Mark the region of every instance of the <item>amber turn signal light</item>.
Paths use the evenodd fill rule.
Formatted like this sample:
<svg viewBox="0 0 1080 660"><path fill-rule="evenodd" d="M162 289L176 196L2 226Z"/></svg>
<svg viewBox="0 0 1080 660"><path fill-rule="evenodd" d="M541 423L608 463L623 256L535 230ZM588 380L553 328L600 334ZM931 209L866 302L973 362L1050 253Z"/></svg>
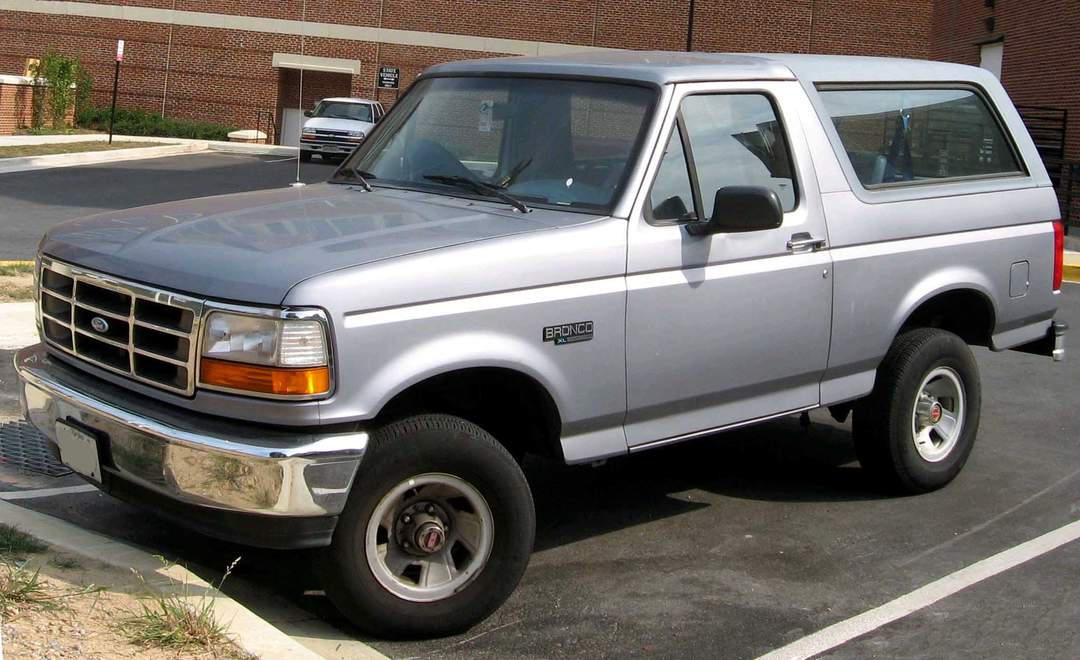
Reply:
<svg viewBox="0 0 1080 660"><path fill-rule="evenodd" d="M310 368L283 368L251 365L203 357L200 370L200 380L202 384L257 393L287 396L307 396L327 393L330 388L329 368L325 366Z"/></svg>

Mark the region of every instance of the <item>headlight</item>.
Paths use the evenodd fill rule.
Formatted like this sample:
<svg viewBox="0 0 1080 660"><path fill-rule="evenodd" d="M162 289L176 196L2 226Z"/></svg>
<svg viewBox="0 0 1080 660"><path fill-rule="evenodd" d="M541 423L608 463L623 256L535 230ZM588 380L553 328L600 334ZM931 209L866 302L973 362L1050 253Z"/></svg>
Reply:
<svg viewBox="0 0 1080 660"><path fill-rule="evenodd" d="M306 127L302 129L302 134L305 135L311 136L316 135L316 133L315 129L311 128L306 128Z"/></svg>
<svg viewBox="0 0 1080 660"><path fill-rule="evenodd" d="M358 142L363 140L365 137L364 131L354 130L349 132L348 134L350 141L354 141Z"/></svg>
<svg viewBox="0 0 1080 660"><path fill-rule="evenodd" d="M327 393L330 389L329 362L325 326L319 319L285 319L213 311L204 324L200 370L200 383L205 386L277 396L308 397Z"/></svg>

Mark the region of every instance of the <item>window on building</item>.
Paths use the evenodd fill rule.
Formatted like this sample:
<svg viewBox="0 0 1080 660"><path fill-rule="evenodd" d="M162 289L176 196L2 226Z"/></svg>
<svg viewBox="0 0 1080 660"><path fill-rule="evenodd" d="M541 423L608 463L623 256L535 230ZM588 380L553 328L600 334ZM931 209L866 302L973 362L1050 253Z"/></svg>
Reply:
<svg viewBox="0 0 1080 660"><path fill-rule="evenodd" d="M867 187L892 184L910 184L965 177L1014 174L1022 171L1011 144L983 98L972 89L959 88L955 89L832 89L824 88L819 91L857 177Z"/></svg>

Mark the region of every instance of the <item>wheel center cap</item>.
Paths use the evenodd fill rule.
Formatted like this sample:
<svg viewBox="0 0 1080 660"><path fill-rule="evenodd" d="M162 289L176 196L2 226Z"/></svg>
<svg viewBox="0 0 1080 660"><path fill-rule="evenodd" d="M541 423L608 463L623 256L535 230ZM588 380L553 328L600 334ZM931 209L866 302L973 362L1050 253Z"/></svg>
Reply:
<svg viewBox="0 0 1080 660"><path fill-rule="evenodd" d="M436 552L442 548L446 540L446 535L442 525L437 522L432 521L428 521L419 526L414 536L414 543L417 548L426 553L432 553Z"/></svg>
<svg viewBox="0 0 1080 660"><path fill-rule="evenodd" d="M936 425L941 419L943 414L943 410L940 403L935 402L930 409L929 415L929 419L930 423Z"/></svg>

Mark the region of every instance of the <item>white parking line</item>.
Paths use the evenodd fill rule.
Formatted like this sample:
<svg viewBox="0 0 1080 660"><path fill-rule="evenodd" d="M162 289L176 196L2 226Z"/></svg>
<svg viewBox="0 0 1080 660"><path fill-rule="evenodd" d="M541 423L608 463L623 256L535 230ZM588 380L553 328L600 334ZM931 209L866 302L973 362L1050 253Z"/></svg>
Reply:
<svg viewBox="0 0 1080 660"><path fill-rule="evenodd" d="M1080 519L1031 540L970 565L878 607L827 627L815 633L759 657L758 660L791 660L808 658L832 649L860 636L929 606L968 587L1001 573L1080 538Z"/></svg>
<svg viewBox="0 0 1080 660"><path fill-rule="evenodd" d="M89 483L77 486L39 489L22 491L18 491L0 492L0 500L15 500L30 499L54 496L59 495L80 493L96 491L99 489Z"/></svg>

